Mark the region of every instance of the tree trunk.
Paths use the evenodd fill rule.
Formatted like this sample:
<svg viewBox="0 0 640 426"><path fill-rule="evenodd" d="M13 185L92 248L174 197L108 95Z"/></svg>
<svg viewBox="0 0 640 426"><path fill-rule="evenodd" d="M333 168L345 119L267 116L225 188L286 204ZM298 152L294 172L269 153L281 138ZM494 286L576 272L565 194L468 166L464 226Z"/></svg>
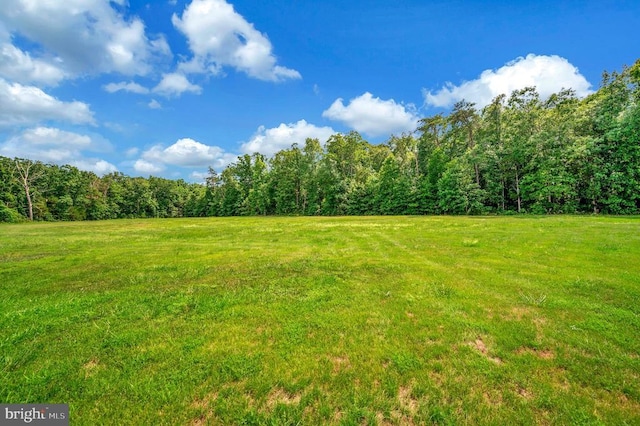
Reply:
<svg viewBox="0 0 640 426"><path fill-rule="evenodd" d="M26 198L27 198L28 206L28 210L29 220L32 221L33 221L33 207L32 200L30 195L30 191L28 185L29 184L25 184Z"/></svg>
<svg viewBox="0 0 640 426"><path fill-rule="evenodd" d="M19 160L15 160L16 169L20 176L22 186L25 192L26 197L28 205L28 217L30 221L33 221L33 205L31 196L30 191L30 181L34 179L36 176L30 175L30 169L33 164L31 161L26 161L25 164L21 164Z"/></svg>

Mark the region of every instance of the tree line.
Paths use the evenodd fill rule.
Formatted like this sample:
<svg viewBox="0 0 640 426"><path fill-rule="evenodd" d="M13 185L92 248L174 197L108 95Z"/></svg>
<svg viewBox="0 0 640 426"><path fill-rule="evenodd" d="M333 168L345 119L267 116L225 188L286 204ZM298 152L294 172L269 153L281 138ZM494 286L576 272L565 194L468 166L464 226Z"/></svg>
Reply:
<svg viewBox="0 0 640 426"><path fill-rule="evenodd" d="M93 220L115 218L256 215L339 215L502 214L523 213L546 214L573 213L640 214L640 60L619 72L604 73L600 90L580 100L571 90L563 90L543 100L532 86L497 97L482 110L465 101L457 103L448 114L439 114L421 119L415 132L392 136L383 144L370 144L357 132L332 135L323 146L318 139L308 139L278 152L270 159L259 153L243 155L219 172L210 168L205 185L154 177L144 178L112 173L101 177L71 166L60 166L20 159L0 158L0 221L35 220Z"/></svg>

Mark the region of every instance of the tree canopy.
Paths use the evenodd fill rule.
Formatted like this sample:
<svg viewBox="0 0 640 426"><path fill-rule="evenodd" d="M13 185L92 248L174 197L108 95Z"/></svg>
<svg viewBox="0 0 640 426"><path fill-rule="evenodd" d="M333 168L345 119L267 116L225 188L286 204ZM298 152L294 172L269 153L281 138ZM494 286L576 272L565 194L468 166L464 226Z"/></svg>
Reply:
<svg viewBox="0 0 640 426"><path fill-rule="evenodd" d="M210 169L205 185L156 177L142 178L113 173L101 177L68 165L60 166L23 159L0 158L0 221L39 220L93 220L115 218L258 215L488 214L532 213L539 214L576 213L640 214L640 60L619 72L604 73L600 90L580 100L571 90L564 90L542 100L533 86L499 96L481 110L469 102L458 102L448 115L439 114L421 119L414 133L392 136L383 144L371 144L356 132L332 135L323 146L316 138L300 141L268 158L259 153L242 155L221 171Z"/></svg>

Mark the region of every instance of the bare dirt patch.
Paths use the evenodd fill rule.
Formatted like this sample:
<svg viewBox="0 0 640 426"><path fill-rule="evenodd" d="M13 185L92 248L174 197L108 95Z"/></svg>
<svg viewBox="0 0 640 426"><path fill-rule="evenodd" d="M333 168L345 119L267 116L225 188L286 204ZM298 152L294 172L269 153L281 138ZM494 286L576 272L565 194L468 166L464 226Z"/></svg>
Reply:
<svg viewBox="0 0 640 426"><path fill-rule="evenodd" d="M555 355L553 351L546 349L539 350L534 348L525 347L521 347L514 352L518 355L529 354L533 355L541 359L548 360L554 359Z"/></svg>
<svg viewBox="0 0 640 426"><path fill-rule="evenodd" d="M531 392L524 387L520 386L518 386L517 389L517 394L521 397L526 400L531 400L533 396Z"/></svg>
<svg viewBox="0 0 640 426"><path fill-rule="evenodd" d="M501 364L504 362L498 357L494 357L489 354L489 350L484 342L481 338L477 338L475 341L470 343L471 346L483 355L488 359L497 364Z"/></svg>
<svg viewBox="0 0 640 426"><path fill-rule="evenodd" d="M483 341L484 340L477 338L473 344L476 350L480 351L483 355L487 355L488 351L488 349Z"/></svg>

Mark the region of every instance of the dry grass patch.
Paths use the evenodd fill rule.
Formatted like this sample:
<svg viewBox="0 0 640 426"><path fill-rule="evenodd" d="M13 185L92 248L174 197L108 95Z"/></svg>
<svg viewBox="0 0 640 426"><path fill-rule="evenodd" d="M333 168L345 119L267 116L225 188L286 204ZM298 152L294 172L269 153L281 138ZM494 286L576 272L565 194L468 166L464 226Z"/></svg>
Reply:
<svg viewBox="0 0 640 426"><path fill-rule="evenodd" d="M266 399L266 405L269 410L273 410L278 404L291 405L296 405L300 403L301 399L301 395L296 393L297 394L292 394L287 392L281 388L278 387L271 390Z"/></svg>
<svg viewBox="0 0 640 426"><path fill-rule="evenodd" d="M412 396L412 384L407 386L401 386L398 390L398 400L401 408L407 411L413 415L418 411L419 403L417 399Z"/></svg>
<svg viewBox="0 0 640 426"><path fill-rule="evenodd" d="M532 309L528 307L520 306L515 306L505 315L501 316L505 320L515 320L520 321L524 318L530 317L532 313Z"/></svg>
<svg viewBox="0 0 640 426"><path fill-rule="evenodd" d="M522 386L518 386L517 389L517 394L524 399L528 401L532 399L533 397L532 392Z"/></svg>
<svg viewBox="0 0 640 426"><path fill-rule="evenodd" d="M218 392L213 392L208 394L201 398L197 398L191 405L192 408L203 409L208 408L211 404L217 400L218 396Z"/></svg>
<svg viewBox="0 0 640 426"><path fill-rule="evenodd" d="M214 416L213 409L212 411L211 407L218 397L218 392L213 392L208 394L201 398L197 398L196 400L192 402L191 407L198 410L202 412L199 416L191 421L191 426L201 426L205 425L210 424Z"/></svg>
<svg viewBox="0 0 640 426"><path fill-rule="evenodd" d="M497 364L501 364L504 362L498 357L494 357L490 355L487 347L482 338L477 338L474 342L470 342L469 345L491 361Z"/></svg>
<svg viewBox="0 0 640 426"><path fill-rule="evenodd" d="M349 359L347 356L340 356L336 357L331 357L331 361L333 368L333 374L338 374L343 371L347 369L351 366Z"/></svg>
<svg viewBox="0 0 640 426"><path fill-rule="evenodd" d="M554 352L546 349L540 350L534 348L526 347L521 347L514 352L518 355L529 354L536 356L541 359L547 360L551 360L555 358Z"/></svg>
<svg viewBox="0 0 640 426"><path fill-rule="evenodd" d="M485 390L483 393L483 399L485 403L489 406L494 407L498 407L502 406L504 402L502 392L499 390L494 389L492 390Z"/></svg>
<svg viewBox="0 0 640 426"><path fill-rule="evenodd" d="M82 366L82 369L86 378L90 377L96 373L100 369L104 368L99 362L97 359L93 358Z"/></svg>

